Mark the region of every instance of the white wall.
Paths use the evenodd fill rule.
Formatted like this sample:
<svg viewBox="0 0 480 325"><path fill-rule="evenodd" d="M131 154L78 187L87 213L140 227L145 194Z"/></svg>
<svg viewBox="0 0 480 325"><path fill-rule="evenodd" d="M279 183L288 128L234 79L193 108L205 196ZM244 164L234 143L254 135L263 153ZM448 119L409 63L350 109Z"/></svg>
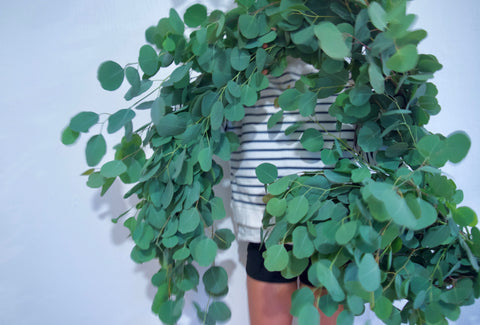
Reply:
<svg viewBox="0 0 480 325"><path fill-rule="evenodd" d="M155 291L148 281L157 268L154 262L136 266L129 258L132 243L122 225L113 225L109 220L125 210L128 204L120 199L124 189L117 185L105 197L100 198L97 191L87 188L79 174L86 169L83 151L84 139L74 147L64 147L59 140L60 132L74 114L82 110L112 112L123 106L120 94L103 92L95 79L97 67L103 60L112 59L123 64L136 60L139 47L144 44L143 33L146 28L168 14L168 8L175 6L181 14L193 1L164 0L38 1L17 0L0 2L0 122L0 317L0 325L61 324L160 324L149 310ZM478 143L480 115L476 97L476 74L480 72L477 41L480 30L480 5L474 0L457 1L455 11L450 0L416 0L410 5L411 11L420 15L417 25L430 31L428 39L422 43L422 51L436 55L444 66L435 79L440 92L439 98L443 111L431 121L431 129L446 134L458 129L466 130L472 138L472 149L466 160L455 166L448 165L445 169L465 191L465 203L480 212L478 177L475 171L479 157ZM242 248L235 246L221 257L221 262L230 272L230 293L226 300L234 312L230 324L247 324L247 311ZM465 309L458 324L476 324L480 316L478 303ZM189 305L180 324L198 324L193 309ZM208 7L225 9L231 2L224 0L204 0ZM376 323L371 313L358 320L358 325L369 318Z"/></svg>

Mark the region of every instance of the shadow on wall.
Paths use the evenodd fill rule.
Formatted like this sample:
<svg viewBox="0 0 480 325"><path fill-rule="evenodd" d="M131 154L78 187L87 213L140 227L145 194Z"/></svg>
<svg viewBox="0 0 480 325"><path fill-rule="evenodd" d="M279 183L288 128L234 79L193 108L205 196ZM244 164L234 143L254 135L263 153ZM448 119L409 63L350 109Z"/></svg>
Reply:
<svg viewBox="0 0 480 325"><path fill-rule="evenodd" d="M115 246L121 246L127 243L133 247L133 242L130 236L130 232L122 223L135 213L134 212L128 213L119 220L117 224L112 223L111 220L119 216L130 208L135 206L138 200L133 196L126 200L122 198L126 190L124 185L116 181L103 197L100 196L100 191L96 191L92 196L92 209L97 215L100 220L111 224L110 233L111 243ZM229 287L233 287L234 273L238 267L245 269L246 261L246 250L247 242L236 242L233 243L231 248L226 251L219 251L216 265L223 267L226 271L230 279ZM209 299L204 290L202 279L203 274L208 268L196 266L200 274L200 281L197 292L191 291L185 297L185 306L182 317L178 324L187 325L198 325L197 311L192 302L197 302L202 308L206 307ZM216 161L222 166L224 173L224 180L219 184L214 187L215 194L223 199L227 217L215 223L215 228L230 228L236 235L236 228L231 217L232 213L230 202L231 193L229 177L230 171L228 163L220 161ZM157 260L153 260L149 262L141 264L136 264L133 272L142 274L145 279L145 293L148 300L153 302L157 289L150 282L153 275L158 271L160 267ZM148 312L150 306L146 306L145 310Z"/></svg>

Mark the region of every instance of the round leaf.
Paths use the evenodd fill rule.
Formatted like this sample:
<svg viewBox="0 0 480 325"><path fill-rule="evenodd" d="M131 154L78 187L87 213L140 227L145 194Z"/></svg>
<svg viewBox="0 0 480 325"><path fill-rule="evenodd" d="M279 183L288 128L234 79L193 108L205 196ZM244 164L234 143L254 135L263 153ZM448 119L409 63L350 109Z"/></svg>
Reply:
<svg viewBox="0 0 480 325"><path fill-rule="evenodd" d="M152 76L158 71L159 63L158 57L157 53L153 47L149 45L145 45L140 48L138 61L139 59L139 65L146 75Z"/></svg>
<svg viewBox="0 0 480 325"><path fill-rule="evenodd" d="M224 322L228 321L231 317L231 312L227 305L223 302L219 301L214 301L216 302L211 303L208 310L208 316L213 319L220 322Z"/></svg>
<svg viewBox="0 0 480 325"><path fill-rule="evenodd" d="M368 86L364 85L360 85L355 87L349 92L349 98L351 103L356 106L361 106L367 103L369 100L372 94L372 90Z"/></svg>
<svg viewBox="0 0 480 325"><path fill-rule="evenodd" d="M449 160L454 163L457 163L464 159L470 149L471 143L469 136L463 132L455 132L447 137L446 141L447 149L449 156Z"/></svg>
<svg viewBox="0 0 480 325"><path fill-rule="evenodd" d="M269 247L264 254L265 254L264 264L268 271L280 271L286 267L288 263L289 258L288 257L288 253L283 245L278 244Z"/></svg>
<svg viewBox="0 0 480 325"><path fill-rule="evenodd" d="M200 4L195 4L193 5L187 9L184 15L184 20L186 25L193 28L194 27L200 26L207 18L207 9L204 5Z"/></svg>
<svg viewBox="0 0 480 325"><path fill-rule="evenodd" d="M106 152L106 143L105 139L102 134L97 134L99 135L92 136L87 143L86 148L86 158L88 166L96 166L102 159Z"/></svg>
<svg viewBox="0 0 480 325"><path fill-rule="evenodd" d="M471 208L464 206L465 207L460 207L454 210L453 213L453 218L456 223L462 227L465 227L469 226L474 227L477 223L477 217L475 213Z"/></svg>
<svg viewBox="0 0 480 325"><path fill-rule="evenodd" d="M94 125L99 122L99 116L97 113L93 112L85 111L86 112L81 112L74 116L71 120L69 126L70 129L75 132L81 132L85 133Z"/></svg>
<svg viewBox="0 0 480 325"><path fill-rule="evenodd" d="M160 118L158 122L155 126L156 126L157 133L161 136L171 136L178 135L184 132L186 128L186 123L185 119L175 114L169 114Z"/></svg>
<svg viewBox="0 0 480 325"><path fill-rule="evenodd" d="M205 290L209 293L214 295L218 295L222 293L227 289L228 283L228 277L227 273L223 267L213 266L207 270L203 275L202 280L205 286Z"/></svg>
<svg viewBox="0 0 480 325"><path fill-rule="evenodd" d="M106 61L101 64L97 72L97 77L103 89L110 91L116 90L120 87L123 82L124 78L124 69L117 63L113 61Z"/></svg>
<svg viewBox="0 0 480 325"><path fill-rule="evenodd" d="M195 261L197 261L199 265L205 267L211 264L214 260L216 256L217 250L217 245L212 239L208 238L204 238L196 242L192 242L193 247L190 247L191 254Z"/></svg>
<svg viewBox="0 0 480 325"><path fill-rule="evenodd" d="M114 133L121 129L123 127L129 122L133 120L133 119L136 115L134 111L130 109L122 109L111 115L108 119L108 123L107 130L108 133Z"/></svg>
<svg viewBox="0 0 480 325"><path fill-rule="evenodd" d="M246 38L248 39L252 39L258 36L259 32L259 27L257 22L254 16L246 14L244 14L240 16L238 21L240 33Z"/></svg>
<svg viewBox="0 0 480 325"><path fill-rule="evenodd" d="M408 44L401 48L391 57L387 60L386 65L389 69L399 72L403 73L415 68L418 61L418 54L416 46L412 44Z"/></svg>
<svg viewBox="0 0 480 325"><path fill-rule="evenodd" d="M262 163L262 164L256 167L255 172L257 177L260 182L264 184L268 184L272 183L276 180L278 176L278 172L277 167L270 163Z"/></svg>
<svg viewBox="0 0 480 325"><path fill-rule="evenodd" d="M194 207L184 210L180 213L179 218L178 231L183 234L185 234L194 231L200 223L200 215L198 211L195 207Z"/></svg>
<svg viewBox="0 0 480 325"><path fill-rule="evenodd" d="M67 126L63 131L61 137L61 142L65 145L69 145L75 143L79 136L79 132L74 131L69 127Z"/></svg>
<svg viewBox="0 0 480 325"><path fill-rule="evenodd" d="M307 150L313 152L317 152L323 149L324 142L323 135L320 131L313 128L310 128L305 130L302 136L300 141L303 147Z"/></svg>
<svg viewBox="0 0 480 325"><path fill-rule="evenodd" d="M113 160L104 164L101 168L100 172L102 176L109 178L110 177L116 177L122 174L127 171L127 166L121 161L117 160Z"/></svg>
<svg viewBox="0 0 480 325"><path fill-rule="evenodd" d="M335 236L335 239L339 245L345 245L353 239L356 233L357 229L357 222L353 221L348 222L344 223L337 229Z"/></svg>
<svg viewBox="0 0 480 325"><path fill-rule="evenodd" d="M372 292L378 289L380 285L380 271L379 267L374 258L373 255L368 253L364 255L359 264L358 277L361 284L363 288L367 291Z"/></svg>
<svg viewBox="0 0 480 325"><path fill-rule="evenodd" d="M368 10L368 14L374 26L378 28L380 30L384 32L387 26L387 15L380 3L376 2L373 2L369 5Z"/></svg>
<svg viewBox="0 0 480 325"><path fill-rule="evenodd" d="M246 69L248 66L250 62L250 55L247 50L242 50L237 47L236 47L232 49L230 59L231 64L232 68L233 68L238 71L242 71Z"/></svg>
<svg viewBox="0 0 480 325"><path fill-rule="evenodd" d="M286 210L286 205L287 207L286 200L284 199L280 199L275 197L271 199L267 203L266 207L266 211L273 216L279 217L283 215Z"/></svg>
<svg viewBox="0 0 480 325"><path fill-rule="evenodd" d="M303 196L298 196L289 201L287 205L287 209L285 217L289 223L294 224L300 221L307 213L309 208L309 204L308 200L305 196L301 195Z"/></svg>
<svg viewBox="0 0 480 325"><path fill-rule="evenodd" d="M343 35L341 31L331 22L324 21L314 27L314 32L318 39L319 40L321 49L329 56L334 59L341 60L351 55L350 50L347 46Z"/></svg>
<svg viewBox="0 0 480 325"><path fill-rule="evenodd" d="M293 246L293 253L295 257L301 259L310 257L313 253L315 249L313 243L308 234L307 228L303 226L295 228L292 234Z"/></svg>

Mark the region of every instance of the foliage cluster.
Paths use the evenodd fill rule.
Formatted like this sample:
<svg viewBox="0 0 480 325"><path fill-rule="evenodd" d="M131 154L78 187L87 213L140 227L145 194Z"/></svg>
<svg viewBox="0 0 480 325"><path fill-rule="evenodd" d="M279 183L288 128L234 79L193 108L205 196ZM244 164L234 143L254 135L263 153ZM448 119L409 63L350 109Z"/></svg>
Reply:
<svg viewBox="0 0 480 325"><path fill-rule="evenodd" d="M439 113L436 86L429 81L442 66L433 55L418 53L417 44L427 36L425 30L409 30L416 16L406 13L406 0L237 0L238 7L225 13L196 4L187 9L182 19L175 10L146 31L147 45L140 47L138 62L124 67L113 61L102 62L98 70L98 79L105 90L117 90L125 80L131 85L123 98L134 103L111 114L104 121L96 112L82 112L73 117L62 135L63 143L70 144L96 124L105 125L108 134L125 130L121 143L115 146L115 159L98 167L107 150L104 128L88 140L86 148L88 187L101 188L102 196L117 178L132 186L124 198L136 195L140 201L134 208L135 214L124 222L135 244L130 257L139 264L157 258L161 267L151 280L158 290L151 308L165 324L174 324L182 314L185 292L197 289L201 279L209 296L219 298L228 293L228 273L214 262L218 250L228 249L235 237L229 229L216 229L215 221L226 217L222 199L214 195L213 186L223 179L223 170L212 157L228 161L239 144L238 138L223 128L225 121L242 121L246 107L255 104L261 91L269 86L268 75L279 76L287 65L287 57L300 58L319 71L301 77L292 88L283 92L277 100L278 112L269 119L269 127L282 122L283 111L297 111L316 122L314 109L318 99L338 95L329 112L338 122L356 125L356 144L353 148L337 136L332 147L326 146L322 136L328 132L320 123L304 132L300 141L305 149L314 152L330 169L279 178L276 167L268 163L257 166L257 177L266 186L265 241L265 266L288 277L295 277L308 267L309 280L318 288L326 288L329 292L316 301L310 289L299 289L292 297L292 313L303 324L312 324L318 317L314 302L328 315L333 313L341 303L345 308L338 318L338 324L352 324L354 316L363 314L366 302L386 324L444 324L459 317L460 306L471 304L480 294L478 257L480 253L480 232L475 226L478 218L470 208L461 205L463 192L439 169L449 161L456 163L462 160L470 147L469 137L461 131L450 135L433 134L425 128L431 115ZM215 299L206 306L196 305L199 318L206 324L228 321L231 311L221 300ZM137 110L150 110L151 122L135 130L133 124ZM165 81L153 79L159 70L174 65L174 70ZM287 252L282 244L292 242L294 250ZM407 302L400 308L392 302L403 299ZM197 266L208 268L201 278Z"/></svg>

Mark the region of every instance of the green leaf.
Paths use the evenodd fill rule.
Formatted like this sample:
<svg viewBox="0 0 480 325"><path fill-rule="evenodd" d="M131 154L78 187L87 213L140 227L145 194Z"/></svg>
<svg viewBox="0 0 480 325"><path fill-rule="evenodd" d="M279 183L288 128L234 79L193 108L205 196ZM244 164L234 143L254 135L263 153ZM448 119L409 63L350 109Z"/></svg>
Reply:
<svg viewBox="0 0 480 325"><path fill-rule="evenodd" d="M213 104L210 114L210 118L211 126L212 130L218 130L221 126L223 122L224 114L224 109L223 104L219 101L218 101Z"/></svg>
<svg viewBox="0 0 480 325"><path fill-rule="evenodd" d="M75 143L79 136L80 135L79 132L74 131L68 126L62 131L61 138L61 142L65 145L70 145Z"/></svg>
<svg viewBox="0 0 480 325"><path fill-rule="evenodd" d="M92 167L97 165L101 160L106 153L106 143L105 139L102 134L97 134L99 135L92 136L87 143L86 148L86 158L88 166Z"/></svg>
<svg viewBox="0 0 480 325"><path fill-rule="evenodd" d="M199 276L198 272L194 266L190 264L187 264L183 269L183 274L181 274L181 277L177 277L176 280L176 286L181 289L181 290L186 291L194 289L198 286L199 280Z"/></svg>
<svg viewBox="0 0 480 325"><path fill-rule="evenodd" d="M349 93L349 98L351 103L356 106L361 106L367 103L369 100L372 94L372 90L368 86L364 85L358 85L353 88Z"/></svg>
<svg viewBox="0 0 480 325"><path fill-rule="evenodd" d="M269 129L273 127L279 122L283 119L283 110L280 110L269 117L267 124L267 128Z"/></svg>
<svg viewBox="0 0 480 325"><path fill-rule="evenodd" d="M223 219L226 215L225 207L224 206L223 199L220 197L213 197L209 202L211 207L212 217L215 220L219 220Z"/></svg>
<svg viewBox="0 0 480 325"><path fill-rule="evenodd" d="M208 316L215 320L220 322L224 322L228 321L231 317L231 312L227 305L223 302L219 301L214 301L216 302L211 303L208 309Z"/></svg>
<svg viewBox="0 0 480 325"><path fill-rule="evenodd" d="M144 45L140 48L139 55L139 65L146 75L152 76L158 71L159 65L158 55L154 48L152 46L148 45Z"/></svg>
<svg viewBox="0 0 480 325"><path fill-rule="evenodd" d="M300 310L298 318L298 325L320 324L320 315L317 309L313 304L307 304L309 305L304 305Z"/></svg>
<svg viewBox="0 0 480 325"><path fill-rule="evenodd" d="M184 15L184 20L186 25L193 28L201 25L207 18L207 9L204 5L200 4L194 4L187 9Z"/></svg>
<svg viewBox="0 0 480 325"><path fill-rule="evenodd" d="M231 245L231 243L235 240L235 236L231 230L226 228L224 229L218 229L215 233L214 241L215 241L219 249L223 249L224 250L228 249Z"/></svg>
<svg viewBox="0 0 480 325"><path fill-rule="evenodd" d="M285 216L286 220L291 224L294 224L300 221L307 213L309 208L309 204L308 199L304 196L303 195L295 197L287 203L287 208Z"/></svg>
<svg viewBox="0 0 480 325"><path fill-rule="evenodd" d="M212 152L210 147L204 147L198 154L198 159L201 169L206 172L210 170L212 166Z"/></svg>
<svg viewBox="0 0 480 325"><path fill-rule="evenodd" d="M160 120L165 114L165 103L163 98L161 97L157 97L152 104L150 111L150 115L153 123L156 125L158 124Z"/></svg>
<svg viewBox="0 0 480 325"><path fill-rule="evenodd" d="M191 207L193 208L186 209L181 212L179 216L179 218L178 231L183 234L186 234L195 230L200 223L200 215L198 211L195 207Z"/></svg>
<svg viewBox="0 0 480 325"><path fill-rule="evenodd" d="M322 149L320 155L321 155L321 159L325 165L332 165L336 164L340 156L336 150L328 149Z"/></svg>
<svg viewBox="0 0 480 325"><path fill-rule="evenodd" d="M252 106L256 104L258 97L257 92L255 88L249 85L245 85L241 87L242 92L240 101L243 105L248 106Z"/></svg>
<svg viewBox="0 0 480 325"><path fill-rule="evenodd" d="M314 252L314 247L313 243L308 234L307 228L303 226L295 228L292 234L293 246L293 253L295 257L301 259L310 257Z"/></svg>
<svg viewBox="0 0 480 325"><path fill-rule="evenodd" d="M352 175L351 177L353 182L359 183L366 179L370 178L371 174L369 169L365 167L361 167L363 168L359 168L352 170Z"/></svg>
<svg viewBox="0 0 480 325"><path fill-rule="evenodd" d="M421 155L432 165L436 167L442 167L447 162L449 154L448 149L446 151L446 143L437 135L432 134L423 137L417 142L416 146Z"/></svg>
<svg viewBox="0 0 480 325"><path fill-rule="evenodd" d="M368 8L368 13L372 23L375 27L382 31L385 31L388 22L387 19L387 15L380 3L376 2L371 2Z"/></svg>
<svg viewBox="0 0 480 325"><path fill-rule="evenodd" d="M465 158L471 146L471 142L469 136L464 132L456 132L449 135L446 140L446 143L449 160L454 163L458 163Z"/></svg>
<svg viewBox="0 0 480 325"><path fill-rule="evenodd" d="M178 82L185 78L188 74L191 67L191 63L183 65L182 65L178 67L174 70L170 76L170 81L174 83Z"/></svg>
<svg viewBox="0 0 480 325"><path fill-rule="evenodd" d="M364 313L365 309L364 302L359 296L353 295L348 295L347 298L347 305L350 311L355 315L360 315Z"/></svg>
<svg viewBox="0 0 480 325"><path fill-rule="evenodd" d="M380 298L375 301L374 311L378 318L385 321L388 320L393 310L392 300L391 302L387 297L381 296Z"/></svg>
<svg viewBox="0 0 480 325"><path fill-rule="evenodd" d="M321 49L330 57L334 59L341 60L351 55L350 48L346 45L344 37L342 33L332 22L323 21L314 27L314 32L319 40Z"/></svg>
<svg viewBox="0 0 480 325"><path fill-rule="evenodd" d="M85 111L86 112L81 112L74 116L71 120L69 126L70 130L74 132L81 132L85 133L89 131L89 129L99 121L99 116L97 113L93 112Z"/></svg>
<svg viewBox="0 0 480 325"><path fill-rule="evenodd" d="M224 268L219 266L212 266L205 272L202 278L203 284L204 282L205 289L209 294L218 295L224 293L228 286L228 275Z"/></svg>
<svg viewBox="0 0 480 325"><path fill-rule="evenodd" d="M357 222L353 221L343 223L337 230L335 234L335 239L339 245L345 245L351 241L354 237L356 235L357 227Z"/></svg>
<svg viewBox="0 0 480 325"><path fill-rule="evenodd" d="M175 31L175 33L179 35L183 35L185 29L184 24L180 17L175 9L171 8L169 12L169 22L172 27Z"/></svg>
<svg viewBox="0 0 480 325"><path fill-rule="evenodd" d="M364 152L373 152L380 149L383 144L383 140L382 140L380 127L375 122L371 121L367 121L360 129L358 133L358 143Z"/></svg>
<svg viewBox="0 0 480 325"><path fill-rule="evenodd" d="M450 227L445 225L443 226L437 226L429 228L425 234L422 240L422 246L427 247L425 248L433 247L431 248L436 247L442 244L449 238L450 234Z"/></svg>
<svg viewBox="0 0 480 325"><path fill-rule="evenodd" d="M226 119L230 121L238 121L242 120L245 115L245 108L241 103L238 103L234 104L230 104L226 107L225 108L224 114Z"/></svg>
<svg viewBox="0 0 480 325"><path fill-rule="evenodd" d="M158 134L163 137L170 136L178 135L184 132L186 128L186 119L176 114L171 113L160 118L159 122L155 126Z"/></svg>
<svg viewBox="0 0 480 325"><path fill-rule="evenodd" d="M242 71L245 70L248 66L250 62L250 55L248 51L240 49L236 47L232 49L230 57L231 67L238 71Z"/></svg>
<svg viewBox="0 0 480 325"><path fill-rule="evenodd" d="M345 298L345 294L342 289L330 266L332 261L326 260L321 260L314 263L311 267L318 281L327 289L328 293L334 301L339 302L343 301ZM309 273L309 280L310 278L310 271Z"/></svg>
<svg viewBox="0 0 480 325"><path fill-rule="evenodd" d="M279 217L283 215L285 213L287 205L286 199L281 199L274 197L269 200L266 206L266 211L273 216Z"/></svg>
<svg viewBox="0 0 480 325"><path fill-rule="evenodd" d="M97 72L97 78L100 83L102 88L106 90L111 91L115 90L119 88L123 82L124 78L124 69L117 63L113 61L106 61L101 64Z"/></svg>
<svg viewBox="0 0 480 325"><path fill-rule="evenodd" d="M305 117L312 115L315 113L315 109L317 104L317 95L315 92L307 91L306 92L302 94L299 98L299 110L301 115Z"/></svg>
<svg viewBox="0 0 480 325"><path fill-rule="evenodd" d="M212 239L208 238L204 238L196 242L192 242L192 246L190 249L192 256L197 263L201 266L205 267L210 265L214 260L216 256L217 250L217 245Z"/></svg>
<svg viewBox="0 0 480 325"><path fill-rule="evenodd" d="M295 88L291 88L282 92L278 99L279 106L284 110L288 111L292 111L298 109L299 107L299 101L302 94Z"/></svg>
<svg viewBox="0 0 480 325"><path fill-rule="evenodd" d="M380 271L379 267L374 258L373 255L368 253L364 255L359 264L358 277L361 284L363 288L367 291L372 292L376 290L380 287Z"/></svg>
<svg viewBox="0 0 480 325"><path fill-rule="evenodd" d="M298 318L303 307L307 305L312 305L313 307L315 297L311 289L307 287L303 287L303 288L298 289L292 294L291 301L291 306L290 313L294 316ZM318 315L318 310L317 313Z"/></svg>
<svg viewBox="0 0 480 325"><path fill-rule="evenodd" d="M175 252L172 256L173 259L176 260L183 260L187 259L190 255L190 251L187 247L183 247L179 249L175 251Z"/></svg>
<svg viewBox="0 0 480 325"><path fill-rule="evenodd" d="M133 88L140 88L141 82L139 74L137 69L134 68L130 66L125 69L125 75L127 80Z"/></svg>
<svg viewBox="0 0 480 325"><path fill-rule="evenodd" d="M354 317L351 312L350 312L347 310L342 310L344 311L340 312L337 318L337 325L353 325L354 323Z"/></svg>
<svg viewBox="0 0 480 325"><path fill-rule="evenodd" d="M127 166L121 161L117 160L113 160L104 164L101 168L100 172L102 176L109 178L110 177L116 177L122 174L127 171Z"/></svg>
<svg viewBox="0 0 480 325"><path fill-rule="evenodd" d="M166 301L165 303L160 306L159 311L159 317L162 322L166 324L172 325L177 323L178 319L181 317L184 304L184 299L182 298L178 298L175 301L171 300Z"/></svg>
<svg viewBox="0 0 480 325"><path fill-rule="evenodd" d="M466 226L474 227L477 223L477 217L476 213L470 208L465 206L464 207L460 207L454 210L453 211L453 218L456 223L460 226L463 227L468 227Z"/></svg>
<svg viewBox="0 0 480 325"><path fill-rule="evenodd" d="M454 287L447 291L442 293L440 296L441 300L447 303L454 304L458 305L461 304L471 296L473 292L473 285L472 280L468 279L469 278L465 278L459 280L454 286Z"/></svg>
<svg viewBox="0 0 480 325"><path fill-rule="evenodd" d="M269 247L264 253L264 264L267 270L271 271L280 271L286 267L288 263L288 253L283 245L278 244Z"/></svg>
<svg viewBox="0 0 480 325"><path fill-rule="evenodd" d="M288 177L283 177L277 180L273 183L268 185L267 187L268 193L272 194L273 195L279 195L287 190L292 181L291 177L286 176Z"/></svg>
<svg viewBox="0 0 480 325"><path fill-rule="evenodd" d="M91 188L97 188L102 187L105 183L106 179L98 172L97 172L90 174L87 181L87 186Z"/></svg>
<svg viewBox="0 0 480 325"><path fill-rule="evenodd" d="M385 79L381 70L376 64L372 62L372 63L369 64L368 71L370 82L376 93L381 94L385 93Z"/></svg>
<svg viewBox="0 0 480 325"><path fill-rule="evenodd" d="M126 125L128 122L132 121L135 116L136 116L135 112L131 109L122 109L109 116L108 121L107 132L111 134L116 132Z"/></svg>
<svg viewBox="0 0 480 325"><path fill-rule="evenodd" d="M309 128L304 131L300 141L303 147L307 150L311 152L317 152L323 149L324 142L323 135L320 131L313 128Z"/></svg>
<svg viewBox="0 0 480 325"><path fill-rule="evenodd" d="M155 258L156 254L155 248L153 246L149 248L144 250L139 247L136 244L132 250L130 256L133 261L140 264L147 262Z"/></svg>
<svg viewBox="0 0 480 325"><path fill-rule="evenodd" d="M395 54L387 60L386 65L389 69L399 72L403 73L415 68L418 61L418 54L416 46L412 44L408 44L401 48L399 48Z"/></svg>
<svg viewBox="0 0 480 325"><path fill-rule="evenodd" d="M244 14L240 16L238 21L238 25L240 32L245 38L250 39L256 38L259 34L259 25L256 20L255 16L253 16L248 14Z"/></svg>
<svg viewBox="0 0 480 325"><path fill-rule="evenodd" d="M278 176L278 172L277 167L270 163L263 163L256 167L255 172L257 177L260 182L264 184L268 184L272 183L276 180Z"/></svg>
<svg viewBox="0 0 480 325"><path fill-rule="evenodd" d="M169 37L166 37L162 43L162 48L166 50L167 51L171 52L175 51L176 45L175 41Z"/></svg>

